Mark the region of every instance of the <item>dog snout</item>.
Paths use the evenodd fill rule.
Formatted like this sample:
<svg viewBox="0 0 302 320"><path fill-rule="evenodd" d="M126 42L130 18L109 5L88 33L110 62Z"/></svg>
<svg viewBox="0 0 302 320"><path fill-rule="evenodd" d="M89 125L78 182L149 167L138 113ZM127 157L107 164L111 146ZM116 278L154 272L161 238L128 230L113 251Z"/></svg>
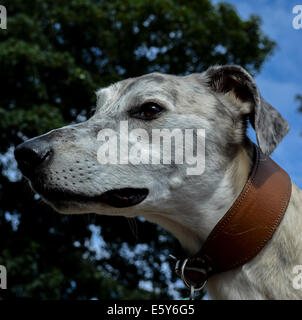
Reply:
<svg viewBox="0 0 302 320"><path fill-rule="evenodd" d="M21 144L16 147L14 152L15 158L18 164L18 166L24 176L31 178L40 167L50 161L51 157L52 157L53 151L49 142L42 138L35 138L25 142Z"/></svg>

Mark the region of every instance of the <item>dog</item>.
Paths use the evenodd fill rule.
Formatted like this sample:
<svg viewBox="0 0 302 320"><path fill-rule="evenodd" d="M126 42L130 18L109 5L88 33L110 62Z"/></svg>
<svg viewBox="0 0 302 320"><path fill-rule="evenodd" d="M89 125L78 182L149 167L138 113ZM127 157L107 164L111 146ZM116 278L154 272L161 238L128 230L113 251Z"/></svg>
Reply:
<svg viewBox="0 0 302 320"><path fill-rule="evenodd" d="M138 213L148 220L161 226L175 236L190 256L198 252L210 232L235 201L248 179L253 163L254 145L246 133L249 122L255 130L258 146L265 155L270 155L289 130L289 125L279 112L263 99L251 75L242 67L234 65L212 66L203 73L181 76L153 73L120 81L96 92L97 100L95 114L84 122L63 127L24 142L15 149L15 157L22 172L30 181L32 187L49 204L60 213L91 213L132 217ZM292 182L292 194L284 217L272 239L254 259L238 268L215 275L208 280L207 289L212 299L302 299L302 290L293 288L293 268L302 264L302 193ZM150 135L153 129L179 129L183 132L187 129L203 128L205 132L204 154L205 166L201 175L188 175L186 171L189 165L185 163L177 164L175 160L166 164L100 163L98 153L100 145L99 132L107 128L117 133L121 121L127 121L129 130L142 129Z"/></svg>

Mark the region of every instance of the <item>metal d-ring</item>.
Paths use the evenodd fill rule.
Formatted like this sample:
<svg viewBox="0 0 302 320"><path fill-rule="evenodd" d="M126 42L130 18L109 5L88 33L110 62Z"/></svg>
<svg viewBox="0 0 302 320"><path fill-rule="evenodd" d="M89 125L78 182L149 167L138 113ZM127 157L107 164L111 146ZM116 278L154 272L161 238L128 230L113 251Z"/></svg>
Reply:
<svg viewBox="0 0 302 320"><path fill-rule="evenodd" d="M205 286L207 282L207 279L205 279L201 286L197 288L196 288L188 282L188 281L185 276L185 268L187 263L189 259L185 259L182 265L181 270L181 278L184 283L190 290L190 297L194 296L194 292L202 290ZM204 268L204 270L206 274L206 270Z"/></svg>
<svg viewBox="0 0 302 320"><path fill-rule="evenodd" d="M202 284L199 288L195 288L194 286L189 283L185 276L185 268L187 263L189 259L188 258L186 259L181 263L181 260L178 259L174 256L170 254L169 257L175 261L176 262L175 267L175 271L178 276L180 276L180 277L185 285L190 289L190 296L186 299L184 300L194 300L194 295L196 291L199 291L203 289L207 282L207 277ZM206 269L203 269L205 274L207 274L207 273Z"/></svg>

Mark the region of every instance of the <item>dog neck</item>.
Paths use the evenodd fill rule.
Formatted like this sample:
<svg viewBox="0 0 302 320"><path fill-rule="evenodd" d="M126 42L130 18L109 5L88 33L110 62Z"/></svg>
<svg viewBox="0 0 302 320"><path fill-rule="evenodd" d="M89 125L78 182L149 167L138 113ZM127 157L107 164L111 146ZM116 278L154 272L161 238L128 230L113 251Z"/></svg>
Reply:
<svg viewBox="0 0 302 320"><path fill-rule="evenodd" d="M271 240L251 261L238 268L222 273L215 275L208 280L207 289L211 298L216 299L229 299L233 300L242 299L262 300L283 299L302 299L302 290L294 289L293 282L295 275L293 272L295 266L301 265L302 257L301 247L302 245L302 237L301 233L302 223L302 216L298 209L301 205L302 201L302 192L292 183L292 195L284 217Z"/></svg>
<svg viewBox="0 0 302 320"><path fill-rule="evenodd" d="M198 252L205 240L219 220L220 220L232 205L242 190L248 178L253 163L254 149L252 143L248 143L246 148L241 147L227 169L222 180L217 186L213 194L207 203L200 203L196 200L194 206L176 208L178 214L167 214L166 212L148 213L144 213L144 217L148 220L157 224L173 234L177 238L188 255L192 255Z"/></svg>
<svg viewBox="0 0 302 320"><path fill-rule="evenodd" d="M215 299L277 299L286 296L293 299L293 295L299 295L298 291L294 293L290 276L292 273L293 266L301 264L301 254L299 263L296 252L300 252L297 244L293 247L295 240L291 231L294 227L293 222L296 220L301 229L302 223L302 217L296 217L293 221L292 216L298 213L293 209L294 203L291 199L284 219L270 243L250 262L236 269L213 276L209 279L207 287L211 297ZM207 221L205 222L204 207L200 212L192 210L185 213L191 216L184 222L183 216L176 215L172 217L166 215L146 216L146 218L160 225L172 233L178 238L184 248L191 254L198 252L207 236L232 205L239 195L247 181L253 162L253 148L251 143L247 148L241 148L227 170L222 182L214 192L218 194L224 194L224 201L223 205L219 206L208 207ZM285 238L292 241L290 247L292 255L287 255L284 246ZM302 202L302 197L301 193L298 189L293 187L293 194L294 198ZM278 290L274 290L276 278L280 279L281 285L278 286ZM192 221L191 226L187 221Z"/></svg>

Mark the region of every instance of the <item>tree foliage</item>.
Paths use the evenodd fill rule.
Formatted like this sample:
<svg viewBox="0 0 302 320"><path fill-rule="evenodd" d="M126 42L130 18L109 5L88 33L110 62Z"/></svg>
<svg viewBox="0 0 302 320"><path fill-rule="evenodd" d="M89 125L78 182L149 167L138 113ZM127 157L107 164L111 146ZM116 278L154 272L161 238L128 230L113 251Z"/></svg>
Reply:
<svg viewBox="0 0 302 320"><path fill-rule="evenodd" d="M175 282L175 277L171 276L165 260L169 252L179 249L176 242L167 234L157 227L142 220L133 221L122 218L91 215L81 216L64 216L55 213L40 201L21 177L12 158L13 147L27 138L38 135L71 122L85 119L95 103L94 91L121 79L155 71L177 74L199 72L211 65L233 63L240 64L254 74L259 72L264 61L273 51L274 43L261 32L259 18L253 15L247 20L242 20L231 5L223 3L213 6L209 0L52 0L8 0L0 2L7 7L8 21L7 30L0 30L0 66L1 70L0 87L0 150L1 154L0 181L0 263L8 268L8 289L5 293L7 298L72 299L111 298L131 299L168 298L172 294L167 290L169 281ZM143 284L149 284L149 290L144 290ZM130 231L137 227L136 236Z"/></svg>

